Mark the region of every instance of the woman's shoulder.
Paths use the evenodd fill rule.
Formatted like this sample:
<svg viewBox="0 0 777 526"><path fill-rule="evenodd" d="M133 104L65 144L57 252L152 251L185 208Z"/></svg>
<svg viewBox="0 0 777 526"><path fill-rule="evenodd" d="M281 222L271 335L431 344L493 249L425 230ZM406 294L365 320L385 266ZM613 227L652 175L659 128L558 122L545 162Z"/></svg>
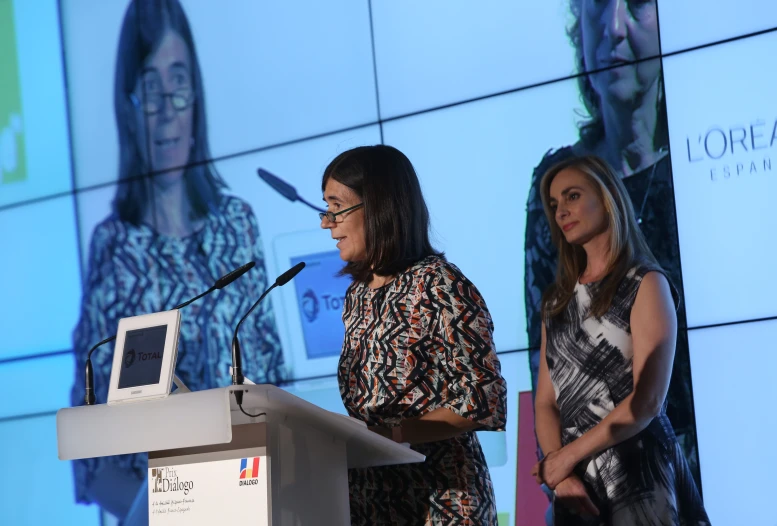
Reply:
<svg viewBox="0 0 777 526"><path fill-rule="evenodd" d="M127 238L133 230L138 230L139 228L126 221L122 220L116 213L112 212L110 215L96 225L92 231L91 240L91 246L96 249L114 245L121 245Z"/></svg>
<svg viewBox="0 0 777 526"><path fill-rule="evenodd" d="M142 260L149 252L154 242L155 235L152 229L144 224L136 225L122 219L116 214L112 213L93 228L89 243L89 252L88 257L90 269L98 268L97 265L108 264L112 261Z"/></svg>
<svg viewBox="0 0 777 526"><path fill-rule="evenodd" d="M208 221L209 229L213 235L222 236L235 236L239 237L248 236L252 239L257 238L260 234L260 228L252 207L248 202L236 196L228 194L223 194L217 206L209 212Z"/></svg>
<svg viewBox="0 0 777 526"><path fill-rule="evenodd" d="M435 255L431 255L420 260L411 266L405 273L411 276L415 279L420 279L425 280L443 275L449 268L456 268L443 256Z"/></svg>
<svg viewBox="0 0 777 526"><path fill-rule="evenodd" d="M664 275L666 274L660 265L657 264L648 260L635 260L625 275L625 279L639 282L643 280L647 274L654 273Z"/></svg>
<svg viewBox="0 0 777 526"><path fill-rule="evenodd" d="M467 287L473 287L473 285L460 268L453 263L449 261L443 256L434 255L423 259L411 268L410 272L414 280L423 282L426 287L435 287L450 288L459 283L463 284Z"/></svg>
<svg viewBox="0 0 777 526"><path fill-rule="evenodd" d="M250 218L254 217L253 209L249 203L241 198L230 194L223 194L217 207L215 210L216 215L227 219Z"/></svg>
<svg viewBox="0 0 777 526"><path fill-rule="evenodd" d="M667 285L671 294L675 308L679 308L680 300L679 293L666 272L660 265L649 261L640 261L635 263L627 273L624 281L626 281L624 287L630 295L635 296L644 283L649 287L658 288L662 288Z"/></svg>

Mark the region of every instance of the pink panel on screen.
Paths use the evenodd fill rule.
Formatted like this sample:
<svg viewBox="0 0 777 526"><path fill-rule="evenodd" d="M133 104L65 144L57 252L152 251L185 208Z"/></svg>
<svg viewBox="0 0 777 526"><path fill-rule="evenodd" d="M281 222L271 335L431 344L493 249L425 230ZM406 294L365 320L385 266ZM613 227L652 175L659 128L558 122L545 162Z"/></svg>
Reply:
<svg viewBox="0 0 777 526"><path fill-rule="evenodd" d="M545 514L549 504L548 499L531 475L531 470L537 461L537 444L534 432L534 415L531 391L519 393L518 449L517 455L516 506L516 526L543 526L545 522Z"/></svg>

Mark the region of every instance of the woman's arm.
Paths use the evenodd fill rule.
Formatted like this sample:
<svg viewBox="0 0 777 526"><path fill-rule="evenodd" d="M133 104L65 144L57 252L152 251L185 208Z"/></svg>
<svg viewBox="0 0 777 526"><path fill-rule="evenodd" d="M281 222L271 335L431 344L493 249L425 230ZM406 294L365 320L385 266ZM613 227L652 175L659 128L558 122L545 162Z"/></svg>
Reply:
<svg viewBox="0 0 777 526"><path fill-rule="evenodd" d="M371 430L387 438L403 443L418 444L450 439L459 435L483 427L479 423L463 417L446 408L438 408L419 417L402 420L398 426L392 428L381 426L371 426Z"/></svg>
<svg viewBox="0 0 777 526"><path fill-rule="evenodd" d="M546 455L562 449L560 415L546 360L546 349L547 343L545 326L543 322L541 329L541 340L538 382L535 400L535 432L541 449ZM565 506L580 513L598 515L600 511L592 502L582 481L576 476L572 474L559 482L555 488L556 499ZM544 461L540 461L532 470L532 475L538 478L538 483L542 482L539 471Z"/></svg>
<svg viewBox="0 0 777 526"><path fill-rule="evenodd" d="M440 394L442 399L437 408L421 416L402 420L398 428L380 429L373 430L398 441L414 444L448 439L469 431L478 429L503 430L506 422L506 383L501 374L501 366L493 345L493 324L479 290L462 275L450 268L443 268L430 285L428 292L428 301L421 308L426 310L421 318L433 320L429 323L430 352L434 348L440 373L444 378L444 390Z"/></svg>
<svg viewBox="0 0 777 526"><path fill-rule="evenodd" d="M535 430L540 448L545 454L562 449L560 417L555 394L552 384L546 359L546 333L544 322L541 329L541 340L539 369L537 390L535 400Z"/></svg>
<svg viewBox="0 0 777 526"><path fill-rule="evenodd" d="M598 424L579 438L546 458L544 462L542 478L552 488L567 476L578 463L587 458L624 441L643 431L660 411L669 385L674 355L677 327L676 315L668 281L660 272L650 272L645 275L639 288L631 314L631 326L633 346L633 391Z"/></svg>

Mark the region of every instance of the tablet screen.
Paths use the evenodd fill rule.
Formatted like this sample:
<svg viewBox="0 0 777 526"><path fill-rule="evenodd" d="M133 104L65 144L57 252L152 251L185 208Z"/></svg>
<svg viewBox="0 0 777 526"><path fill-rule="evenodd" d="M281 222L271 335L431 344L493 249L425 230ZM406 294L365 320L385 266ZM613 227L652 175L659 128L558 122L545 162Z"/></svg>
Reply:
<svg viewBox="0 0 777 526"><path fill-rule="evenodd" d="M125 338L119 380L119 389L158 384L160 380L167 330L167 325L161 325L152 327L127 331Z"/></svg>

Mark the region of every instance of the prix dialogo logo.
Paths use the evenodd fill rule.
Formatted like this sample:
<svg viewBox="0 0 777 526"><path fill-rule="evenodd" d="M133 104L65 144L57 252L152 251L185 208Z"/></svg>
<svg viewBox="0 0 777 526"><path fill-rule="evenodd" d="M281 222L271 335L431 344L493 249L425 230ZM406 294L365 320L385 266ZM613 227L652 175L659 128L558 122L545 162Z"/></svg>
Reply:
<svg viewBox="0 0 777 526"><path fill-rule="evenodd" d="M151 476L152 492L157 493L176 492L181 491L184 495L188 495L194 488L193 481L179 481L178 474L174 468L167 467L163 468L151 468Z"/></svg>
<svg viewBox="0 0 777 526"><path fill-rule="evenodd" d="M241 461L239 479L239 486L257 485L258 483L260 457L255 457L251 458L242 458Z"/></svg>

